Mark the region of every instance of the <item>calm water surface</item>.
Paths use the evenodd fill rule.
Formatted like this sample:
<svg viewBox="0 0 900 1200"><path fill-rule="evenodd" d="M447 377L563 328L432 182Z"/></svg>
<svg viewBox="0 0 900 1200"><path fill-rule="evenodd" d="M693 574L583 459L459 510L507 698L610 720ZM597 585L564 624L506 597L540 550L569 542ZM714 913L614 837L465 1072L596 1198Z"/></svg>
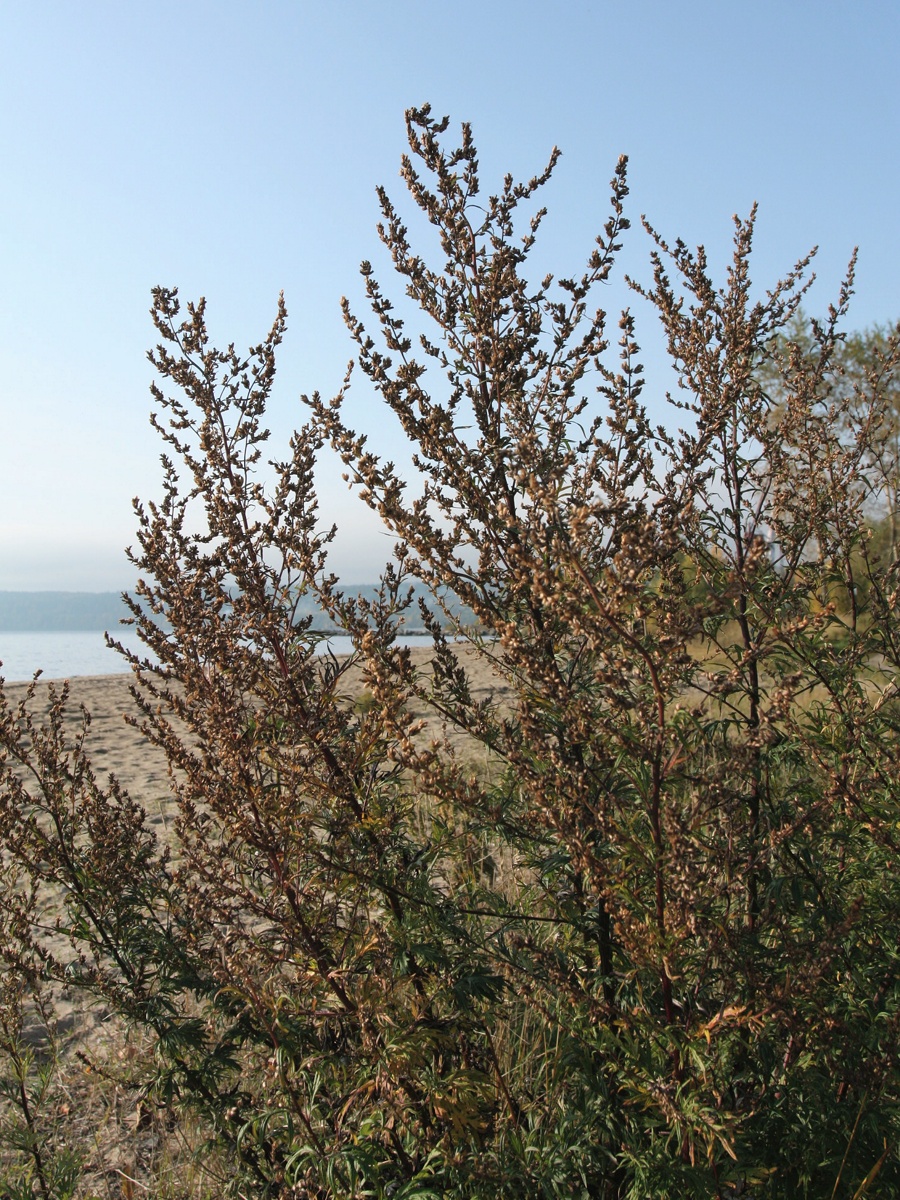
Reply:
<svg viewBox="0 0 900 1200"><path fill-rule="evenodd" d="M103 632L92 631L70 631L8 632L0 631L0 675L9 682L29 680L39 668L47 680L88 675L124 674L129 668L120 655L106 646ZM117 634L124 646L139 652L143 645L131 631Z"/></svg>
<svg viewBox="0 0 900 1200"><path fill-rule="evenodd" d="M130 669L121 656L107 647L102 632L6 632L0 631L0 676L9 682L30 680L39 668L46 679L126 673ZM123 631L117 635L122 644L140 654L146 654L146 649L133 631ZM336 654L347 654L353 649L348 637L333 637L327 643ZM427 646L430 639L419 637L401 637L397 642L414 646ZM325 642L319 644L319 653L325 653Z"/></svg>

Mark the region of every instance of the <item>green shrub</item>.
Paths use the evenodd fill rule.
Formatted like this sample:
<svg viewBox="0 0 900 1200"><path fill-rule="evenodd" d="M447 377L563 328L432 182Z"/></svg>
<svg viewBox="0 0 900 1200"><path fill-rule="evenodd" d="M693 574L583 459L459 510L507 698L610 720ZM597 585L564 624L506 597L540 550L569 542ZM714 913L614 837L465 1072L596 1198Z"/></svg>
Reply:
<svg viewBox="0 0 900 1200"><path fill-rule="evenodd" d="M92 994L151 1034L157 1051L145 1093L172 1113L199 1118L230 1167L230 1194L263 1197L853 1197L898 1189L898 1012L897 567L866 554L873 481L867 434L883 396L836 398L824 386L851 284L801 355L783 338L805 290L806 259L758 301L750 295L752 220L736 222L733 261L722 289L711 280L704 255L652 234L653 285L632 285L662 320L687 429L672 433L647 421L633 315L622 315L618 364L609 365L605 315L589 308L592 291L609 277L627 221L624 159L612 179L611 215L581 275L532 285L523 274L544 210L516 224L552 171L482 198L470 129L451 151L427 108L409 112L404 182L441 243L437 266L415 254L401 214L383 190L381 236L424 324L414 337L364 263L374 334L345 306L361 369L412 444L417 479L404 479L343 421L342 400L314 397L268 492L257 473L285 311L247 357L209 346L203 301L182 314L175 291L155 290L157 430L168 445L161 501L138 506L136 625L159 667L130 655L140 727L168 753L179 814L177 852L170 860L121 789L98 784L81 749L64 743L59 702L42 731L25 710L0 712L6 779L0 823L6 858L43 890L64 889L68 959L47 958L47 972ZM399 543L375 601L353 598L329 574L312 479L317 454L327 441ZM354 642L350 660L320 657L297 599L310 593ZM421 616L434 635L427 669L395 640L414 582L431 590ZM475 772L440 733L442 723L484 747L486 768ZM509 702L476 698L470 671L486 660ZM365 703L347 703L349 671L361 671Z"/></svg>

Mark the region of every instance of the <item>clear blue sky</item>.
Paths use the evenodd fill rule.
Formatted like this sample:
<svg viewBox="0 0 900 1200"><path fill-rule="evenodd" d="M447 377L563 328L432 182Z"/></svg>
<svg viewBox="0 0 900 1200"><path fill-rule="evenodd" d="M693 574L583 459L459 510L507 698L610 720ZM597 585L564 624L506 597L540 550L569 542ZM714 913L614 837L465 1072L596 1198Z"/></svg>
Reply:
<svg viewBox="0 0 900 1200"><path fill-rule="evenodd" d="M360 303L358 261L371 257L386 285L389 274L374 233L378 182L397 192L405 107L429 100L439 113L473 123L486 188L507 170L530 176L558 143L565 155L544 198L550 209L541 261L562 275L579 269L606 216L607 183L619 153L629 154L633 229L626 252L628 270L646 276L647 242L636 218L644 211L665 236L705 243L721 268L731 239L731 216L760 201L754 281L766 288L814 243L821 246L812 309L828 305L856 242L861 254L852 326L900 317L897 200L900 193L900 7L895 0L743 0L639 0L539 3L527 0L385 1L159 0L152 4L59 0L7 3L0 10L0 589L114 589L132 581L121 549L134 538L130 497L158 495L158 445L149 428L149 293L155 283L178 286L184 299L206 294L214 336L250 345L270 326L279 289L285 290L290 317L272 420L274 454L302 415L300 392L336 390L351 350L337 307L343 293ZM371 580L389 553L389 546L327 460L322 467L322 507L343 529L332 566L348 581ZM354 394L354 418L395 449L387 423L361 385ZM639 337L652 344L652 318L637 306ZM665 416L659 396L650 395L654 415Z"/></svg>

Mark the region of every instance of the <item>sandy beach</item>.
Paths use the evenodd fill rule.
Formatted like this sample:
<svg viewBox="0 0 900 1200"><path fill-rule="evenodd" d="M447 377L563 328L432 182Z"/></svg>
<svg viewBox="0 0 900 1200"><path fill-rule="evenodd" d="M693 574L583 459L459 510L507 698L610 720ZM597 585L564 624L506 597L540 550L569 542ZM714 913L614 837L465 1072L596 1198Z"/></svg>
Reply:
<svg viewBox="0 0 900 1200"><path fill-rule="evenodd" d="M131 674L72 677L69 681L70 693L65 722L72 736L80 729L82 705L92 715L86 746L99 781L112 774L147 814L147 822L162 842L171 845L176 810L165 754L124 718L139 713L129 690L133 679ZM78 1032L79 1044L89 1044L95 1048L107 1037L118 1036L107 1022L107 1010L68 992L55 999L59 1032ZM461 651L469 665L473 694L478 701L498 692L497 681L488 663L469 651ZM448 739L460 757L484 760L485 751L458 732L448 731ZM59 688L64 680L42 680L37 685L34 710L39 713L46 704L49 685ZM24 696L30 684L15 682L3 685L9 704L15 707ZM345 679L349 705L363 688L358 669L351 668ZM25 1036L41 1043L46 1033L41 1021L30 1018ZM424 669L430 660L431 648L425 645L412 650L413 661ZM63 958L69 954L63 939L50 937L49 948ZM433 721L420 736L427 740L441 730ZM429 717L424 706L411 706L411 713L416 719Z"/></svg>
<svg viewBox="0 0 900 1200"><path fill-rule="evenodd" d="M133 676L126 674L76 677L70 680L70 695L65 722L73 734L80 728L82 705L92 716L86 744L95 771L101 782L112 772L135 800L146 809L151 823L164 825L169 804L169 782L165 755L125 720L125 715L137 712L129 690ZM4 685L10 705L17 704L30 685L17 682ZM46 681L40 679L37 690L38 709L46 697L49 682L58 688L63 681Z"/></svg>
<svg viewBox="0 0 900 1200"><path fill-rule="evenodd" d="M67 722L73 733L80 725L80 710L82 705L91 713L91 724L86 744L95 770L102 780L108 772L114 774L130 795L144 807L152 824L165 825L171 816L170 786L165 755L125 720L126 714L136 714L137 710L129 690L132 674L75 677L71 679ZM469 671L474 699L481 700L491 695L500 697L504 694L488 663L470 651L461 651ZM462 734L449 730L448 739L458 752L480 753ZM29 686L26 682L6 683L5 690L10 704L17 704ZM412 650L413 662L424 668L432 657L430 645ZM358 673L350 672L347 679L349 694L362 689ZM40 679L36 696L41 703L47 693L48 681L60 686L61 682ZM410 706L414 718L430 719L425 706ZM430 720L430 730L437 734L433 713Z"/></svg>

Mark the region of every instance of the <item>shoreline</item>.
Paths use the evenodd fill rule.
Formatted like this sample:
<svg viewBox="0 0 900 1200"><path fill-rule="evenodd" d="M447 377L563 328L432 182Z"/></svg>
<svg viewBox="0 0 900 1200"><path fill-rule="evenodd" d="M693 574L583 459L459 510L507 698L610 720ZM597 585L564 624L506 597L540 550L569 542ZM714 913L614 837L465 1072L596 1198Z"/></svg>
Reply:
<svg viewBox="0 0 900 1200"><path fill-rule="evenodd" d="M133 798L154 815L163 807L171 814L171 783L165 754L127 721L125 716L138 715L130 690L134 680L133 671L52 677L42 675L37 679L32 709L38 717L46 703L47 690L51 686L58 689L68 682L69 694L65 719L66 732L71 736L82 726L81 707L90 712L91 720L84 747L100 781L112 772ZM424 720L431 729L420 736L446 736L455 753L480 760L485 753L484 748L460 730L444 726L443 720L423 701L413 699L409 706L410 715L416 720ZM494 674L488 659L462 647L474 699L504 701L512 698ZM364 688L359 667L354 667L345 675L341 691L346 693L349 707ZM4 681L3 689L10 707L14 710L31 685L31 680ZM422 667L429 662L430 646L412 647L412 660Z"/></svg>

